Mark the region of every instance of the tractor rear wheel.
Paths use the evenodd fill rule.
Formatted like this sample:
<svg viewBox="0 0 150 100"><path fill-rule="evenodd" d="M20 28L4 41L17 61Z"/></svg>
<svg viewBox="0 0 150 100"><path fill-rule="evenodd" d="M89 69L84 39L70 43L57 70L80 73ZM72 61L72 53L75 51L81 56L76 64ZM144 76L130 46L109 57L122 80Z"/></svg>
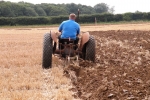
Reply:
<svg viewBox="0 0 150 100"><path fill-rule="evenodd" d="M82 55L83 53L82 58L85 60L87 60L95 62L95 38L92 36L90 36L88 42L84 44L82 51Z"/></svg>
<svg viewBox="0 0 150 100"><path fill-rule="evenodd" d="M51 68L52 66L52 60L53 46L52 41L53 41L51 37L51 34L50 33L46 33L44 36L43 43L43 54L42 63L42 67L45 69Z"/></svg>

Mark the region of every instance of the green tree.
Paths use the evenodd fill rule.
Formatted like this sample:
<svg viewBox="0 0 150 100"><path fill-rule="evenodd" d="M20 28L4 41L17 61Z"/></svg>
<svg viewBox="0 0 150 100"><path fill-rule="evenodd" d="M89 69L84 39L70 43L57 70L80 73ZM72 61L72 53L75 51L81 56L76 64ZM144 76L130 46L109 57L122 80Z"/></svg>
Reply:
<svg viewBox="0 0 150 100"><path fill-rule="evenodd" d="M109 8L107 4L103 3L98 3L100 4L96 4L94 7L94 8L96 12L97 13L101 13L108 12Z"/></svg>
<svg viewBox="0 0 150 100"><path fill-rule="evenodd" d="M67 11L63 6L59 5L59 6L56 4L50 4L51 8L51 11L50 16L53 16L64 15L68 14Z"/></svg>
<svg viewBox="0 0 150 100"><path fill-rule="evenodd" d="M66 4L66 6L68 9L68 13L77 13L78 9L79 9L78 5L77 5L73 3L69 4Z"/></svg>
<svg viewBox="0 0 150 100"><path fill-rule="evenodd" d="M43 3L41 4L40 5L40 6L45 12L47 16L50 16L51 10L52 12L52 6L51 8L50 4Z"/></svg>
<svg viewBox="0 0 150 100"><path fill-rule="evenodd" d="M123 20L127 21L131 21L132 19L133 13L127 12L128 13L124 13L123 16Z"/></svg>
<svg viewBox="0 0 150 100"><path fill-rule="evenodd" d="M83 5L79 5L80 13L83 14L94 14L95 12L95 10L90 6Z"/></svg>
<svg viewBox="0 0 150 100"><path fill-rule="evenodd" d="M23 13L23 16L38 16L38 15L35 10L34 7L36 6L33 4L29 3L21 1L22 2L18 2L18 4L20 7L21 8L20 11L21 12Z"/></svg>
<svg viewBox="0 0 150 100"><path fill-rule="evenodd" d="M1 4L0 9L1 16L6 17L11 17L15 16L13 13L11 8L9 4L4 4L6 5L2 5Z"/></svg>
<svg viewBox="0 0 150 100"><path fill-rule="evenodd" d="M22 11L23 7L18 4L14 3L12 3L11 6L12 13L13 13L15 17L22 16L23 16L23 11L22 13L23 9Z"/></svg>
<svg viewBox="0 0 150 100"><path fill-rule="evenodd" d="M3 1L0 1L0 16L3 17L11 17L28 16L52 16L67 15L71 13L75 13L76 14L78 13L78 9L80 9L80 14L91 14L107 12L113 13L114 9L113 7L111 8L108 7L107 4L103 3L100 3L94 6L94 7L78 4L73 3L67 4L46 4L48 3L36 4L36 5L29 3L21 1L22 2L15 3Z"/></svg>
<svg viewBox="0 0 150 100"><path fill-rule="evenodd" d="M38 5L36 5L35 8L36 13L40 16L47 16L47 15L43 8Z"/></svg>
<svg viewBox="0 0 150 100"><path fill-rule="evenodd" d="M27 16L38 16L38 15L33 8L29 7L26 7L24 10L24 15Z"/></svg>

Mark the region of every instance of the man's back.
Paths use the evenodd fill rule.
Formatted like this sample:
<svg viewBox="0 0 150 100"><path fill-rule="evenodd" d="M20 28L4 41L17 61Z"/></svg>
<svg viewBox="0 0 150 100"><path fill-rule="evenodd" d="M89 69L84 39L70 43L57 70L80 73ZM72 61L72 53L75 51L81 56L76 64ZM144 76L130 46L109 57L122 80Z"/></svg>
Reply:
<svg viewBox="0 0 150 100"><path fill-rule="evenodd" d="M72 12L69 16L69 20L65 21L62 22L59 27L59 32L63 33L61 34L61 38L70 38L76 40L77 36L80 32L80 26L76 21L75 23L76 15L73 13Z"/></svg>
<svg viewBox="0 0 150 100"><path fill-rule="evenodd" d="M79 24L75 22L76 21L69 19L71 20L69 20L62 22L59 28L59 32L60 30L62 33L61 38L67 38L76 39L76 35L79 34L80 30L80 28Z"/></svg>

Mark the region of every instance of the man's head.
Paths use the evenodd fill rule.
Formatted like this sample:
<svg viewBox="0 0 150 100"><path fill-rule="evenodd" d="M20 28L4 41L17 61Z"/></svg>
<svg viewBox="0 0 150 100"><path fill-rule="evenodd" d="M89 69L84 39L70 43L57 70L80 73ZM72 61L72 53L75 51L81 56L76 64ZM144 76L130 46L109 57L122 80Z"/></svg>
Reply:
<svg viewBox="0 0 150 100"><path fill-rule="evenodd" d="M69 19L75 20L76 19L76 15L73 13L72 12L69 16Z"/></svg>

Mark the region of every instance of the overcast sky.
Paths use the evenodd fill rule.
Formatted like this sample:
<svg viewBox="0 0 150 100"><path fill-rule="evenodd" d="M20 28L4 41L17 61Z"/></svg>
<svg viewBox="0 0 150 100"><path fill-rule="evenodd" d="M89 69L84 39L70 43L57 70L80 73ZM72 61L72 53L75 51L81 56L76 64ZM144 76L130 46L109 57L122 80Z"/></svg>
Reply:
<svg viewBox="0 0 150 100"><path fill-rule="evenodd" d="M150 12L150 0L85 0L87 1L83 0L3 0L6 1L17 2L22 1L31 3L35 4L46 3L52 3L59 4L66 3L64 4L69 3L81 4L83 5L92 6L92 7L97 4L100 3L105 3L110 7L114 6L115 14L118 13L134 12L138 10L138 11L145 12Z"/></svg>

